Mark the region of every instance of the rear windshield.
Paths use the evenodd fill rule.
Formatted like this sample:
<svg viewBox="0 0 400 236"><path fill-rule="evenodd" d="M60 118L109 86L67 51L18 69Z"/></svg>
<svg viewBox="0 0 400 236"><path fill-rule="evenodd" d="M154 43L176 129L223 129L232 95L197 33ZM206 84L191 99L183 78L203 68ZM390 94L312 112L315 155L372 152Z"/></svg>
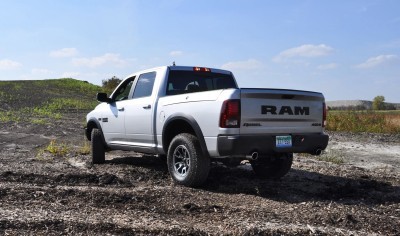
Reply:
<svg viewBox="0 0 400 236"><path fill-rule="evenodd" d="M206 72L182 71L174 70L169 71L167 90L166 95L172 95L188 93L204 91L209 91L213 90L233 88L237 88L235 81L231 75L216 73Z"/></svg>

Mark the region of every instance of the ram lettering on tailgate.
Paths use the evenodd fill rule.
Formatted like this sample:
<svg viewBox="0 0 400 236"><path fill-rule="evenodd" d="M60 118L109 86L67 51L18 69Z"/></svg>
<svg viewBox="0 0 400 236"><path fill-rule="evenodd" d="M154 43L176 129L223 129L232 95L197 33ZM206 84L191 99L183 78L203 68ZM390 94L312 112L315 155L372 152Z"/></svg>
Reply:
<svg viewBox="0 0 400 236"><path fill-rule="evenodd" d="M310 115L310 109L309 107L305 107L295 106L293 108L289 106L283 106L278 109L278 107L270 105L264 105L262 106L261 107L261 114L264 114L269 115L267 114L276 115L286 115L284 114L291 115Z"/></svg>

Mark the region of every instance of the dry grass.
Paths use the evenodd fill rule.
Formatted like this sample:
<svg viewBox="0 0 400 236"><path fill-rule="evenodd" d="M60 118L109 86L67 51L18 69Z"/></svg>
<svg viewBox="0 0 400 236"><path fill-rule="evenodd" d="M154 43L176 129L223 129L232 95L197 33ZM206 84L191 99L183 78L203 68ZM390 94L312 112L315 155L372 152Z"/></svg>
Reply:
<svg viewBox="0 0 400 236"><path fill-rule="evenodd" d="M327 125L327 130L334 131L366 132L377 133L400 133L400 112L394 111L390 112L358 111L333 111L328 114Z"/></svg>
<svg viewBox="0 0 400 236"><path fill-rule="evenodd" d="M387 114L386 117L386 122L390 125L397 127L400 127L400 114Z"/></svg>

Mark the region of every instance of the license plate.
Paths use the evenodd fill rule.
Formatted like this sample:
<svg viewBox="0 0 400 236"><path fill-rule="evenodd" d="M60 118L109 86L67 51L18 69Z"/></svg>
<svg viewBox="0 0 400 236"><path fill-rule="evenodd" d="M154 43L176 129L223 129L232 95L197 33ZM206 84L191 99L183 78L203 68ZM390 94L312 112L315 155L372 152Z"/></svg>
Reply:
<svg viewBox="0 0 400 236"><path fill-rule="evenodd" d="M292 137L290 136L276 136L276 147L281 148L292 147Z"/></svg>

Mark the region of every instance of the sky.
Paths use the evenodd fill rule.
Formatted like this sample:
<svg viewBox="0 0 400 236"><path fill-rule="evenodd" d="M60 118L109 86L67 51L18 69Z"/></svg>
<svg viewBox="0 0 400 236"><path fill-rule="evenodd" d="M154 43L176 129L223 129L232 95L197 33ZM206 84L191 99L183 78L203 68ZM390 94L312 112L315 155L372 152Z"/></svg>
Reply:
<svg viewBox="0 0 400 236"><path fill-rule="evenodd" d="M327 101L360 99L370 100L379 95L384 96L387 102L400 102L400 0L283 0L279 1L265 0L130 0L0 0L0 80L29 80L63 78L73 78L101 85L102 80L116 76L122 79L139 70L171 64L174 60L177 65L198 66L227 69L233 72L240 87L283 88L323 92Z"/></svg>

